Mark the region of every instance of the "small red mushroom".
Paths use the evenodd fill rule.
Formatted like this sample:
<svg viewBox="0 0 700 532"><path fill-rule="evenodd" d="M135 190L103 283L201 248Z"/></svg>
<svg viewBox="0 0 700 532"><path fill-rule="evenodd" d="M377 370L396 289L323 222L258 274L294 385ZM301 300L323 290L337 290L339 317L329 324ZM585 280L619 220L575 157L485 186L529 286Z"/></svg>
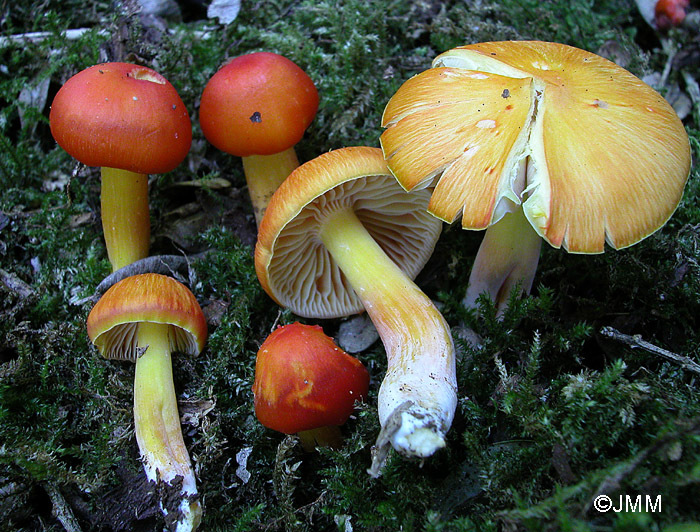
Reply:
<svg viewBox="0 0 700 532"><path fill-rule="evenodd" d="M257 52L237 57L225 65L209 80L202 93L199 116L202 131L209 142L222 151L242 158L247 184L258 225L270 198L279 185L299 164L294 147L301 139L317 112L319 100L318 92L311 78L294 62L278 54L267 52Z"/></svg>
<svg viewBox="0 0 700 532"><path fill-rule="evenodd" d="M659 0L655 6L655 22L658 29L668 29L674 26L680 25L684 20L686 13L686 9L689 5L689 0Z"/></svg>
<svg viewBox="0 0 700 532"><path fill-rule="evenodd" d="M305 450L310 450L317 446L339 447L342 442L339 426L343 425L352 413L356 402L367 396L369 384L369 375L362 363L339 348L330 337L326 336L320 326L295 323L278 328L269 335L258 350L253 388L256 417L264 426L286 434L298 434Z"/></svg>
<svg viewBox="0 0 700 532"><path fill-rule="evenodd" d="M635 0L640 13L646 22L654 29L664 31L681 24L685 18L686 13L686 9L689 5L689 0Z"/></svg>

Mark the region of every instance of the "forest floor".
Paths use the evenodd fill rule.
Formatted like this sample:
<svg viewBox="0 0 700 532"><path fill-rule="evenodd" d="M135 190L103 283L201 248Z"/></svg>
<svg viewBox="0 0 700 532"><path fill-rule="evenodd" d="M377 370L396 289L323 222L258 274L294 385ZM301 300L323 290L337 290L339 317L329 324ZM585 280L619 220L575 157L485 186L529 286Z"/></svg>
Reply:
<svg viewBox="0 0 700 532"><path fill-rule="evenodd" d="M415 281L440 307L453 331L464 323L479 336L476 344L455 336L459 390L457 412L444 449L422 463L391 454L379 479L366 474L377 433L377 392L387 366L383 345L376 341L355 352L371 373L370 394L344 428L344 447L305 453L296 439L266 429L254 418L252 388L257 348L276 325L299 321L319 323L344 346L340 320L302 320L273 302L258 284L253 259L256 229L239 158L222 153L205 140L197 120L202 87L228 59L253 51L273 51L292 59L314 79L320 95L319 113L296 149L302 162L343 146L378 146L383 107L405 80L428 68L436 55L459 45L496 40L539 40L566 43L609 58L651 84L675 107L687 130L695 160L700 148L700 106L697 81L700 62L700 13L693 4L683 24L663 32L650 27L631 0L378 1L244 1L236 18L228 23L207 16L207 1L172 1L169 14L146 14L135 1L30 0L0 5L0 530L55 531L156 531L164 527L156 495L143 473L132 422L134 365L102 359L87 338L85 320L94 303L96 287L111 270L101 233L99 169L80 166L54 142L49 127L49 107L60 86L75 73L103 61L127 61L151 67L174 84L191 115L194 141L186 160L172 172L150 177L151 254L188 256L190 267L180 273L205 311L210 333L200 356L174 355L174 376L185 440L194 465L204 511L202 530L455 531L459 530L700 531L700 393L696 368L700 360L700 174L693 165L682 202L666 225L634 247L583 256L544 246L531 295L514 301L500 320L487 300L475 311L465 311L460 304L482 234L446 224L431 259ZM599 513L593 503L602 494L614 501L642 501L640 506Z"/></svg>

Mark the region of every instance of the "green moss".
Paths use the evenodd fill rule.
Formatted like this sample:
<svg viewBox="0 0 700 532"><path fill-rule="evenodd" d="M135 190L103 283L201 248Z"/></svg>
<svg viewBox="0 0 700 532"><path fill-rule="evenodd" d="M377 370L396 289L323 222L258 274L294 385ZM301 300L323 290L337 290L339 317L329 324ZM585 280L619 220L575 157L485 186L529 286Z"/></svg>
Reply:
<svg viewBox="0 0 700 532"><path fill-rule="evenodd" d="M0 516L16 530L62 530L47 504L47 483L61 488L84 530L103 530L110 492L141 472L132 430L132 366L103 360L89 345L84 326L94 288L109 271L99 221L99 178L96 169L81 168L52 141L48 121L49 102L64 79L100 60L133 60L156 68L177 88L193 118L194 146L184 165L151 181L154 252L183 252L193 258L186 279L209 317L210 336L200 357L175 357L175 385L188 419L183 428L204 500L206 530L418 530L441 531L501 530L664 531L698 521L697 500L700 489L700 402L694 375L663 359L600 336L600 327L609 326L698 360L700 302L698 168L692 170L684 198L668 225L631 249L594 256L572 255L545 247L532 295L513 303L500 320L488 300L474 313L459 305L481 235L448 226L418 282L443 308L458 347L459 404L447 448L422 464L391 455L383 476L373 481L366 473L378 429L376 399L386 366L380 342L358 355L373 376L367 402L344 427L345 448L305 454L295 440L262 427L254 417L251 389L257 348L275 325L300 319L276 306L257 282L249 236L255 232L239 160L206 144L197 122L197 104L205 83L227 59L264 49L284 54L302 66L316 82L321 98L318 116L297 147L301 161L344 145L377 145L382 111L387 100L407 78L429 67L433 56L451 47L486 40L517 39L555 40L597 52L609 40L617 41L629 56L628 68L638 75L663 68L669 58L630 2L614 0L463 2L346 1L339 3L304 0L243 4L238 20L226 27L203 20L167 21L165 32L148 27L135 15L105 3L31 2L4 7L1 34L47 30L48 38L38 43L2 45L0 55L0 296ZM602 487L613 498L626 494L662 495L662 513L597 514L589 505ZM192 248L180 250L168 234L182 209L208 213L210 224L192 239ZM18 95L27 86L50 79L43 108L21 103ZM700 152L700 131L693 115L685 119L695 160ZM667 37L680 48L688 47L694 36L683 27ZM174 183L203 179L193 194L172 192ZM481 343L468 343L457 335L460 324L475 330ZM60 32L80 26L92 29L77 40L65 40ZM146 531L163 528L157 516L137 524ZM205 186L214 177L231 182L225 190ZM668 80L684 87L681 71L672 68ZM321 323L331 335L338 329L338 319ZM120 501L135 512L139 501Z"/></svg>

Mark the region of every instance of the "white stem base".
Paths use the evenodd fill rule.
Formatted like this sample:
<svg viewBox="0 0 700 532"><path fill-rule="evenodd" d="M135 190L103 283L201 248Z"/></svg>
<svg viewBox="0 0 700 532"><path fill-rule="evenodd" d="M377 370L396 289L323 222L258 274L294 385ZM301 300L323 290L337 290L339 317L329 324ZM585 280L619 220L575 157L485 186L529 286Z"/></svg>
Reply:
<svg viewBox="0 0 700 532"><path fill-rule="evenodd" d="M379 391L378 406L381 429L376 446L377 450L370 473L378 475L391 446L403 456L426 458L445 445L445 435L451 425L457 402L457 392L454 345L448 325L433 303L420 289L386 254L367 231L352 210L344 209L334 213L325 220L320 237L360 299L376 327L387 353L387 372Z"/></svg>

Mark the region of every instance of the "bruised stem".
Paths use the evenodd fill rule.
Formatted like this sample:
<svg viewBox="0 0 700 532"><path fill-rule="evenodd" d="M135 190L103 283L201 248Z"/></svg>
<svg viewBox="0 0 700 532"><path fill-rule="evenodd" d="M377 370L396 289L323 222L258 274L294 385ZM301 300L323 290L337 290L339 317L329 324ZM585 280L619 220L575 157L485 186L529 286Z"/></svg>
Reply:
<svg viewBox="0 0 700 532"><path fill-rule="evenodd" d="M518 206L514 211L507 214L499 221L487 229L477 254L470 276L468 288L463 303L466 308L477 308L477 298L485 293L495 304L499 314L505 310L512 290L519 286L522 292L529 293L536 273L542 240L525 217L522 206Z"/></svg>
<svg viewBox="0 0 700 532"><path fill-rule="evenodd" d="M279 186L293 170L300 165L295 151L292 147L280 153L269 155L254 155L243 157L242 161L247 184L253 207L257 225L259 225L270 199Z"/></svg>
<svg viewBox="0 0 700 532"><path fill-rule="evenodd" d="M148 256L150 240L150 224L148 198L148 179L147 175L119 169L105 167L101 168L101 212L104 236L108 255L114 271Z"/></svg>
<svg viewBox="0 0 700 532"><path fill-rule="evenodd" d="M170 351L169 324L143 322L138 325L138 347L145 350L136 363L134 390L134 409L135 431L147 478L165 488L165 496L161 498L160 505L170 529L178 532L195 531L200 522L202 511L198 496L194 474L191 468L189 456L182 435L173 382Z"/></svg>
<svg viewBox="0 0 700 532"><path fill-rule="evenodd" d="M362 301L382 340L387 354L387 372L379 391L379 419L382 427L377 442L377 452L369 473L375 476L379 474L390 445L405 456L427 457L445 445L444 438L451 425L456 407L456 373L453 341L447 323L432 302L386 254L371 236L351 209L344 208L330 215L321 228L321 239Z"/></svg>

